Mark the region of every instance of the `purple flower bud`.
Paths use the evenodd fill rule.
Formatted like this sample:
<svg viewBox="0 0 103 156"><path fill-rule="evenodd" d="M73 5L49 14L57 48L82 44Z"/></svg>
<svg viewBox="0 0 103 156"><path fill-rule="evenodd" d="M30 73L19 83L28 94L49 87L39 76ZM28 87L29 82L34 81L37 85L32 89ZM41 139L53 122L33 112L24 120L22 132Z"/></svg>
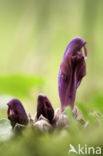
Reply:
<svg viewBox="0 0 103 156"><path fill-rule="evenodd" d="M24 108L21 102L17 99L13 99L11 100L7 103L8 107L8 113L7 111L8 115L8 118L10 121L13 128L15 127L16 123L24 125L27 125L28 123L28 118Z"/></svg>
<svg viewBox="0 0 103 156"><path fill-rule="evenodd" d="M39 94L38 98L37 111L37 120L40 116L41 115L42 115L49 120L49 121L51 124L54 117L54 111L52 106L49 100L45 95L41 94Z"/></svg>
<svg viewBox="0 0 103 156"><path fill-rule="evenodd" d="M67 47L64 54L60 67L58 81L58 85L59 93L61 104L62 109L66 106L70 105L70 106L73 110L75 98L76 94L76 91L81 82L82 78L86 75L86 65L84 57L87 57L87 50L85 44L86 46L86 42L82 39L83 38L77 37L73 39L72 39L67 46ZM83 47L84 49L84 55L86 56L83 56L82 49Z"/></svg>

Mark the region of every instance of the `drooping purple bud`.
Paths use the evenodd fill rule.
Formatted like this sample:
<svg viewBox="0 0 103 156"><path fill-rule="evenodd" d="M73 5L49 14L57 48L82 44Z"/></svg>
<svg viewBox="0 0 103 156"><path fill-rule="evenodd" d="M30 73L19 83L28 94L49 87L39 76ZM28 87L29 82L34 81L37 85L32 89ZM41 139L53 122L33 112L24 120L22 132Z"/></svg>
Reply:
<svg viewBox="0 0 103 156"><path fill-rule="evenodd" d="M8 113L7 111L8 115L8 118L10 121L13 128L14 128L17 123L23 125L27 125L28 123L28 118L24 108L21 102L17 99L13 99L11 100L7 103L8 107Z"/></svg>
<svg viewBox="0 0 103 156"><path fill-rule="evenodd" d="M42 115L49 120L49 121L51 124L54 117L54 110L49 100L45 95L41 94L39 94L37 104L37 120L40 116L41 115Z"/></svg>
<svg viewBox="0 0 103 156"><path fill-rule="evenodd" d="M85 57L87 57L87 50L85 44L86 46L86 42L82 39L83 38L77 37L73 39L72 39L67 46L65 51L64 54L60 67L58 79L58 83L59 95L61 103L62 111L64 107L69 105L73 110L75 98L76 94L76 91L81 82L82 78L86 75L86 68ZM84 55L86 56L83 56L82 49L83 47L84 49Z"/></svg>

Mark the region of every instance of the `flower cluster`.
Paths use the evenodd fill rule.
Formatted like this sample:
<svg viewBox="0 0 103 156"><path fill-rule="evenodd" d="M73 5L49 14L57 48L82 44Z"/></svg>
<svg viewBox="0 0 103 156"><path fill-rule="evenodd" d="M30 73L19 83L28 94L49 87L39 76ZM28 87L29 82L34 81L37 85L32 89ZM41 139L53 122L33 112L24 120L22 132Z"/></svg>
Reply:
<svg viewBox="0 0 103 156"><path fill-rule="evenodd" d="M61 61L58 77L58 88L61 105L61 109L59 108L54 111L54 110L51 103L47 97L43 94L39 94L37 101L37 112L34 118L33 119L29 116L27 115L23 106L21 102L17 99L12 99L12 100L8 102L8 118L10 121L13 128L15 128L15 127L17 124L25 126L28 125L29 122L32 121L32 125L39 128L41 130L47 130L52 127L54 126L58 127L59 126L68 127L69 125L68 118L64 110L65 107L70 106L73 111L75 99L77 89L79 86L83 77L86 75L86 68L85 57L87 57L87 54L86 43L82 38L78 37L77 37L73 39L72 39L67 46L63 56L62 63ZM74 114L77 116L77 109ZM84 49L84 56L82 50L82 49Z"/></svg>

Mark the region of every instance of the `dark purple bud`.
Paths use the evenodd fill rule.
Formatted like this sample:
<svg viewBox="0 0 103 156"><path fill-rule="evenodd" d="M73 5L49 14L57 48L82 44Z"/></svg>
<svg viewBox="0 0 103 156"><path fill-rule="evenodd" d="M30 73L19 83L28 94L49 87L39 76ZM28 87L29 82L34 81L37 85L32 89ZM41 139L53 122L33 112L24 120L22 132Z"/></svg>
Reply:
<svg viewBox="0 0 103 156"><path fill-rule="evenodd" d="M76 91L81 82L82 78L86 75L86 68L85 57L87 57L87 50L85 44L86 46L86 42L82 39L83 38L77 37L73 39L72 39L68 45L65 51L60 67L58 81L59 94L61 103L62 111L64 107L69 105L73 110L74 104L76 93ZM83 47L84 49L84 54L83 56L82 49Z"/></svg>
<svg viewBox="0 0 103 156"><path fill-rule="evenodd" d="M7 111L8 115L8 118L10 121L13 128L14 128L17 123L19 124L26 125L28 124L28 118L24 108L21 102L17 99L13 99L11 100L7 103L8 107L8 113Z"/></svg>
<svg viewBox="0 0 103 156"><path fill-rule="evenodd" d="M54 117L54 111L52 106L49 100L45 95L41 94L39 94L37 104L37 120L40 116L41 115L42 115L50 121L51 124Z"/></svg>

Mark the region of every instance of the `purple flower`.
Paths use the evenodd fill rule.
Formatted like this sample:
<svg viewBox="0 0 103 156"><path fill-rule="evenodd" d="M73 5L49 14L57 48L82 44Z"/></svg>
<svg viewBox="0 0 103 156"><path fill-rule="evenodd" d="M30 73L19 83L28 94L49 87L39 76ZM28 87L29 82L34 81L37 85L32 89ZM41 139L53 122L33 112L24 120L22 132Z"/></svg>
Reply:
<svg viewBox="0 0 103 156"><path fill-rule="evenodd" d="M7 103L8 107L8 113L7 111L8 115L8 118L10 121L13 128L14 128L17 123L19 124L26 125L28 124L28 118L24 108L21 102L17 99L13 99L11 100Z"/></svg>
<svg viewBox="0 0 103 156"><path fill-rule="evenodd" d="M50 123L52 123L54 116L54 110L49 100L45 95L41 94L39 94L37 104L37 120L40 116L41 115L42 115L49 120Z"/></svg>
<svg viewBox="0 0 103 156"><path fill-rule="evenodd" d="M67 46L65 51L64 54L60 67L58 79L58 83L59 95L61 103L62 111L64 107L69 105L73 110L75 98L76 94L76 91L81 82L82 78L86 75L86 67L85 58L83 57L87 57L87 50L85 44L86 46L86 42L82 39L83 38L77 37L73 39L72 39ZM84 49L84 54L83 56L82 49L83 47Z"/></svg>

